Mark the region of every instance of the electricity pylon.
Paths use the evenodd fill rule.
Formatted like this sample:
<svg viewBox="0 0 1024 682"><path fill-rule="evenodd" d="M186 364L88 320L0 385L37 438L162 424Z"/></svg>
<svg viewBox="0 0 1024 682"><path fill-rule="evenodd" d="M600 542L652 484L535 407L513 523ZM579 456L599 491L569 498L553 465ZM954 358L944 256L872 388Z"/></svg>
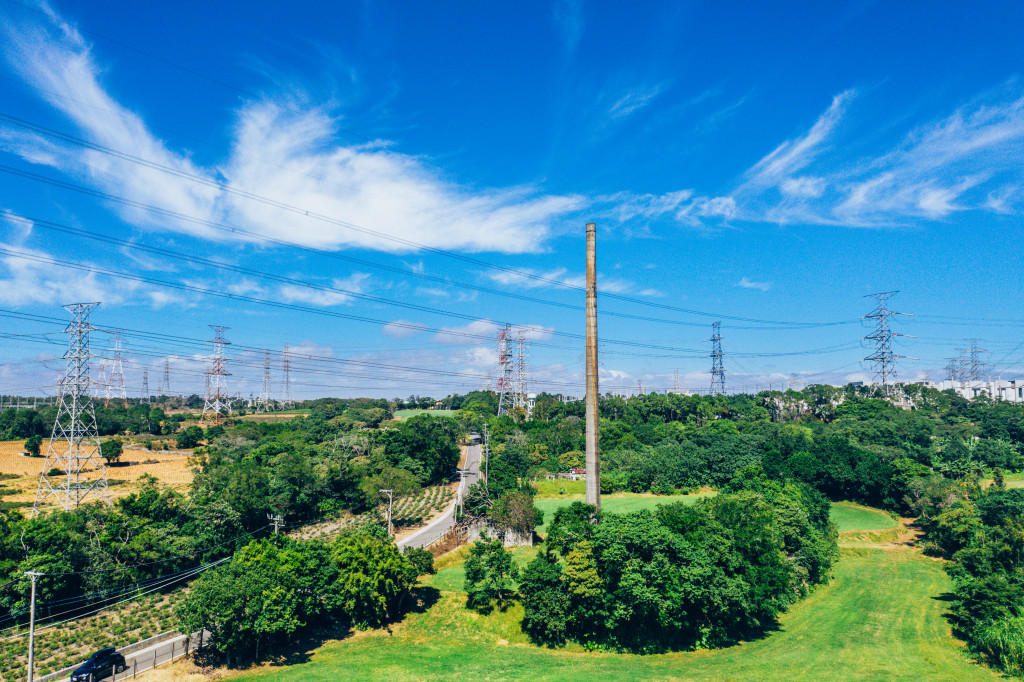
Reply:
<svg viewBox="0 0 1024 682"><path fill-rule="evenodd" d="M224 346L230 344L224 338L224 334L229 328L221 326L209 325L215 332L215 338L210 342L214 344L214 352L211 363L211 369L206 372L207 378L207 387L202 416L205 420L208 413L212 413L216 421L220 421L223 416L231 412L230 398L227 389L226 377L231 375L226 371L227 361L224 350Z"/></svg>
<svg viewBox="0 0 1024 682"><path fill-rule="evenodd" d="M101 456L95 412L90 393L89 361L92 356L90 349L90 332L95 329L89 322L89 314L100 303L80 303L63 306L73 317L65 331L69 334L69 347L64 356L67 361L67 370L61 381L61 395L57 414L42 471L32 514L51 508L59 508L66 511L76 508L90 498L98 499L109 505L110 501L104 462ZM85 479L82 474L91 471L98 472L97 478ZM51 477L61 482L55 483L47 473L55 469L62 473Z"/></svg>

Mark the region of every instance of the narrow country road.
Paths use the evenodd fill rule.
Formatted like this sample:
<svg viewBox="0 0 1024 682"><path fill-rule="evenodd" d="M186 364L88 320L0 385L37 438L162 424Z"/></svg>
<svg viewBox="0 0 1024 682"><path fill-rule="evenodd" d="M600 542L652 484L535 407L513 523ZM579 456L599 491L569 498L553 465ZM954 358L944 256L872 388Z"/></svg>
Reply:
<svg viewBox="0 0 1024 682"><path fill-rule="evenodd" d="M482 456L482 445L468 445L466 449L466 468L468 472L461 486L458 494L444 514L437 520L404 539L396 543L399 548L412 547L423 547L435 541L455 525L455 505L460 495L464 495L469 486L481 479L480 468Z"/></svg>

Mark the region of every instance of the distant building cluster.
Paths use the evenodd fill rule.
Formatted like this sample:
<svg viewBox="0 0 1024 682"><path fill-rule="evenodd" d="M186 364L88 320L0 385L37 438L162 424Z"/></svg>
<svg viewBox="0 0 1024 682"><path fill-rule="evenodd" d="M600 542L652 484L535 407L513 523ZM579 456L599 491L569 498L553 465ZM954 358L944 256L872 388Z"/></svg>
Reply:
<svg viewBox="0 0 1024 682"><path fill-rule="evenodd" d="M993 399L1016 403L1024 403L1024 380L990 380L981 380L953 381L947 380L936 382L924 382L924 385L941 391L946 390L952 390L965 399L973 399L983 395Z"/></svg>

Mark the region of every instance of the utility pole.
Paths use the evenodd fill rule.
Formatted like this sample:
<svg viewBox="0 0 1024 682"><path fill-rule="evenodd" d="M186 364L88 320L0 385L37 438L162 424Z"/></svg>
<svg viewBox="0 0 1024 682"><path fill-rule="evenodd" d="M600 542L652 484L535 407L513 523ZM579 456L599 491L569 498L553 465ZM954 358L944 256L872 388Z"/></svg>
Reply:
<svg viewBox="0 0 1024 682"><path fill-rule="evenodd" d="M212 413L215 420L219 423L223 416L231 412L230 398L227 392L227 384L226 377L231 375L226 371L227 363L224 347L229 344L224 338L224 334L229 328L224 326L210 325L215 333L215 338L210 342L214 344L214 352L211 362L211 368L205 373L207 378L207 387L202 416L205 420L208 413Z"/></svg>
<svg viewBox="0 0 1024 682"><path fill-rule="evenodd" d="M485 472L484 473L484 478L485 482L488 482L488 476L490 452L489 447L489 432L486 422L483 426L484 430L484 439L483 452Z"/></svg>
<svg viewBox="0 0 1024 682"><path fill-rule="evenodd" d="M60 401L32 512L33 517L50 505L51 498L55 499L56 506L65 511L76 508L92 494L109 505L110 501L104 461L101 456L97 425L93 403L90 397L89 359L93 357L90 348L90 332L95 329L89 321L89 314L100 303L80 303L63 306L73 317L65 331L69 334L69 347L64 356L67 361L67 370L62 380ZM63 482L53 484L46 473L55 468L63 472ZM98 475L90 480L83 478L82 473L94 470Z"/></svg>
<svg viewBox="0 0 1024 682"><path fill-rule="evenodd" d="M720 332L721 322L717 321L713 323L713 335L710 340L712 343L712 351L710 356L712 360L710 395L722 394L726 394L725 383L725 372L723 364L723 353L721 343L722 338Z"/></svg>
<svg viewBox="0 0 1024 682"><path fill-rule="evenodd" d="M273 526L275 535L279 534L280 528L285 525L282 517L278 514L267 514L267 517L271 522Z"/></svg>
<svg viewBox="0 0 1024 682"><path fill-rule="evenodd" d="M586 503L592 505L599 511L600 505L599 414L598 407L599 393L597 322L596 299L596 223L587 223L586 228L586 414L586 455L585 459L586 469Z"/></svg>
<svg viewBox="0 0 1024 682"><path fill-rule="evenodd" d="M28 673L27 678L28 682L33 682L34 678L34 646L35 624L36 581L38 577L45 574L38 572L30 571L24 573L31 578L30 615L29 637L28 650Z"/></svg>
<svg viewBox="0 0 1024 682"><path fill-rule="evenodd" d="M387 494L389 498L387 513L387 527L389 536L393 535L392 520L393 495L394 493L393 489L382 489L378 491L382 494Z"/></svg>
<svg viewBox="0 0 1024 682"><path fill-rule="evenodd" d="M872 340L875 344L875 352L863 359L874 363L873 378L875 383L881 385L884 396L888 397L890 393L890 387L897 377L895 359L907 357L893 352L892 339L903 334L892 331L889 325L889 318L895 315L907 315L892 311L887 308L887 300L899 291L889 291L864 296L877 300L876 308L862 319L873 319L876 325L874 333L862 337L862 341Z"/></svg>

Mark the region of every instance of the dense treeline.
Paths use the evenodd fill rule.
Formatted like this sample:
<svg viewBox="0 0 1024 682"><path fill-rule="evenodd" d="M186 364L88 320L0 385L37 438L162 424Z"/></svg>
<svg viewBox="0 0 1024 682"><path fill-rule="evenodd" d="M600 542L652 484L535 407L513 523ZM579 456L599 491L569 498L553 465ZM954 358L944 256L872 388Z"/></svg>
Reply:
<svg viewBox="0 0 1024 682"><path fill-rule="evenodd" d="M580 502L556 511L543 551L518 575L525 613L522 627L535 642L556 646L571 640L591 647L646 652L723 646L773 627L778 616L815 585L825 581L838 555L836 530L829 518L829 502L806 484L769 480L756 465L743 470L720 494L689 506L680 502L659 506L655 514L647 511L624 515L603 514ZM468 606L485 609L502 597L501 547L479 543L479 563L466 562Z"/></svg>
<svg viewBox="0 0 1024 682"><path fill-rule="evenodd" d="M210 645L226 654L229 666L233 657L254 657L310 627L341 624L371 627L382 625L396 615L399 603L419 576L419 570L408 558L400 554L384 530L377 526L368 526L339 537L329 543L316 540L297 540L280 537L252 542L236 553L228 564L210 570L196 581L177 611L179 626L182 632L210 631Z"/></svg>
<svg viewBox="0 0 1024 682"><path fill-rule="evenodd" d="M810 484L834 500L848 499L916 516L960 481L996 468L1019 470L1024 462L1024 405L990 401L982 397L969 402L952 393L907 386L914 409L903 408L854 388L816 387L799 392L713 397L653 394L628 399L608 397L601 401L602 491L663 492L700 486L721 487L746 465L759 464L770 478L792 478ZM579 404L537 399L546 418L519 423L505 417L494 423L492 473L540 477L583 465L584 433Z"/></svg>
<svg viewBox="0 0 1024 682"><path fill-rule="evenodd" d="M964 484L954 491L954 501L921 520L932 551L951 559L946 568L954 583L952 616L958 632L976 653L991 663L1015 675L1024 674L1024 489L1008 489L1004 488L1002 472L998 470L993 486L984 491L976 485Z"/></svg>
<svg viewBox="0 0 1024 682"><path fill-rule="evenodd" d="M380 489L387 486L409 494L423 486L449 482L454 476L459 457L457 442L464 430L455 420L424 415L374 429L357 423L358 410L382 410L375 401L336 401L313 405L308 417L275 422L246 422L203 429L192 425L176 435L189 437L192 446L201 444L194 457L195 477L188 495L158 485L154 478L143 482L140 491L117 500L110 508L87 504L75 510L31 518L9 504L0 513L0 618L9 621L28 604L26 570L36 570L49 574L38 582L42 615L64 609L56 603L191 568L231 554L254 538L267 535L267 514L280 514L291 527L341 511L360 513L380 505ZM33 423L38 420L19 410L17 423ZM76 601L83 609L96 601Z"/></svg>

